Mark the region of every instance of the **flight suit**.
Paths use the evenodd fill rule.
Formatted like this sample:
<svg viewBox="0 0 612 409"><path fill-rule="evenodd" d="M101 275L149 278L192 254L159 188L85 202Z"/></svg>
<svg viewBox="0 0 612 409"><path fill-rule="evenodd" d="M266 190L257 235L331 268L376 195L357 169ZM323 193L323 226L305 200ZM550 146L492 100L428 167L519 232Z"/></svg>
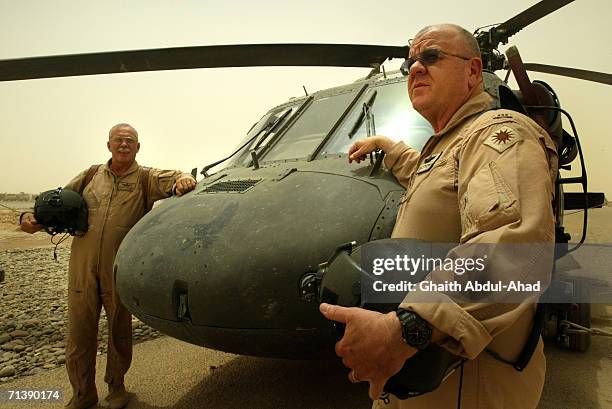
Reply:
<svg viewBox="0 0 612 409"><path fill-rule="evenodd" d="M385 165L406 188L398 213L392 237L410 237L438 243L458 243L452 251L454 257L460 256L473 243L488 243L487 273L500 276L513 273L515 278L541 278L543 287L549 283L553 263L554 225L552 203L558 164L555 145L546 132L528 117L513 111L503 110L490 110L490 97L483 92L466 103L454 114L444 129L431 137L420 153L398 141L385 156ZM419 291L408 293L400 307L414 311L445 335L438 343L451 352L467 359L463 371L461 408L536 408L543 386L546 366L541 339L527 367L521 372L492 355L514 362L520 354L532 326L537 298L515 303L477 302L458 303L447 294ZM457 370L435 391L402 401L391 396L389 401L377 400L372 407L380 409L403 408L452 408L457 406L460 371ZM518 260L509 261L495 243L524 244L527 250ZM426 279L439 282L460 278L452 272L434 270Z"/></svg>
<svg viewBox="0 0 612 409"><path fill-rule="evenodd" d="M105 382L111 385L123 384L125 374L130 367L132 351L131 315L118 298L113 270L115 257L121 242L130 229L146 212L140 178L144 173L136 162L121 176L116 176L109 167L110 162L100 166L89 183L83 188L88 170L84 171L67 184L66 188L82 193L88 207L89 230L84 236L73 238L69 268L68 303L68 332L66 350L66 367L75 396L83 396L95 389L95 369L97 346L98 323L102 304L106 312L108 323L108 349ZM149 202L171 196L175 181L182 177L192 177L179 171L154 169L149 170L148 197Z"/></svg>

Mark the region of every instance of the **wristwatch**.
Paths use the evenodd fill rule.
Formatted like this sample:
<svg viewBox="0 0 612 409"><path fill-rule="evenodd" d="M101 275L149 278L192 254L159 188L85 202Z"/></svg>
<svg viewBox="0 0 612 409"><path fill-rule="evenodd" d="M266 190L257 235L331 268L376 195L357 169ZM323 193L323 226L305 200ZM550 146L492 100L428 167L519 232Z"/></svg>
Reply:
<svg viewBox="0 0 612 409"><path fill-rule="evenodd" d="M429 324L417 314L415 312L406 310L399 307L396 313L398 318L402 326L402 333L404 341L409 345L420 350L425 349L430 343L432 335L432 330Z"/></svg>

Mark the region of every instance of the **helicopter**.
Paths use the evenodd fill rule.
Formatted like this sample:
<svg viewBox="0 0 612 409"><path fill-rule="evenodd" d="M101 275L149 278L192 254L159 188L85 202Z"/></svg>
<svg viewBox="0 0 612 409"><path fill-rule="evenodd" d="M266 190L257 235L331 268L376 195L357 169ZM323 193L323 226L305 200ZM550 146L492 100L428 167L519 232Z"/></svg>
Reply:
<svg viewBox="0 0 612 409"><path fill-rule="evenodd" d="M384 72L384 60L408 56L409 47L305 44L276 44L268 45L191 47L0 61L0 81L36 78L173 69L262 65L371 66L371 74L355 82L295 98L270 109L251 129L228 160L206 166L196 189L184 198L165 200L131 229L116 258L117 283L123 303L142 321L167 334L198 345L241 354L289 358L315 357L329 351L331 340L326 322L313 304L301 299L299 284L304 275L315 270L342 243L353 241L364 243L390 237L403 188L381 166L380 157L350 168L346 163L346 152L352 141L378 133L394 136L419 149L432 133L428 124L412 109L405 96L405 79L400 72ZM501 104L533 114L555 136L565 167L579 157L583 175L567 180L560 179L557 205L559 240L569 240L563 231L562 210L583 209L586 221L588 208L602 204L603 194L588 193L584 164L576 132L564 132L558 111L532 112L524 106L559 106L553 89L545 84L528 80L526 70L546 72L611 84L610 75L564 68L522 63L517 52L505 58L497 50L498 45L529 24L570 2L542 1L521 14L489 30L476 32L486 69L484 86ZM513 91L494 72L510 66L519 83L519 91ZM585 194L563 193L562 186L567 183L580 183ZM584 348L586 341L574 340L575 349ZM209 171L220 164L225 167L213 173Z"/></svg>

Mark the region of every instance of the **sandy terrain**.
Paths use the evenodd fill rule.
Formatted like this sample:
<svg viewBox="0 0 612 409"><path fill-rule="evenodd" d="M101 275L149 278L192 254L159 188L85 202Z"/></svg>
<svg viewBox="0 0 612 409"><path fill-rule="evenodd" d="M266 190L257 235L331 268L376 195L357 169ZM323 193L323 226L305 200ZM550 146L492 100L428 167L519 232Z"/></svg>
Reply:
<svg viewBox="0 0 612 409"><path fill-rule="evenodd" d="M235 356L191 345L166 337L135 345L134 362L126 380L127 386L135 395L127 408L186 408L199 407L232 408L244 407L253 408L370 408L364 385L351 385L346 380L346 370L337 363L274 360ZM612 408L612 338L596 337L586 354L561 350L550 344L545 347L548 360L547 381L539 408ZM16 222L18 215L6 210L0 210L0 253L11 250L51 246L49 234L39 233L31 236L17 230ZM61 389L65 403L69 399L70 389L64 368L59 367L0 384L0 391L13 388ZM590 218L589 241L597 243L612 243L612 208L592 210ZM598 317L594 322L597 326L611 329L612 307L601 306L593 311ZM567 215L568 229L576 239L581 223L581 213ZM106 357L102 354L98 359L97 381L100 398L104 397L103 369ZM61 407L60 404L11 404L0 402L2 408L42 407L47 408ZM64 243L62 253L68 251L70 243Z"/></svg>
<svg viewBox="0 0 612 409"><path fill-rule="evenodd" d="M608 206L600 209L589 209L588 214L588 218L587 243L612 244L612 207ZM570 211L565 214L564 219L564 223L566 230L572 237L571 241L575 241L579 240L582 231L583 217L583 212L579 211Z"/></svg>
<svg viewBox="0 0 612 409"><path fill-rule="evenodd" d="M8 210L0 207L0 251L16 249L30 248L44 246L51 246L51 236L43 231L37 233L33 235L23 233L18 227L18 223L20 212L29 209L23 206L19 206L15 208L18 212ZM62 245L70 245L70 239Z"/></svg>

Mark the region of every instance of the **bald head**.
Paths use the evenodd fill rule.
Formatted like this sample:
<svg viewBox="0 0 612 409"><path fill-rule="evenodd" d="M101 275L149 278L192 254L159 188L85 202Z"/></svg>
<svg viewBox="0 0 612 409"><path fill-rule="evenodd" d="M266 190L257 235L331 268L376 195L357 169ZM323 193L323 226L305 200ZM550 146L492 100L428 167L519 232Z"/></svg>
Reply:
<svg viewBox="0 0 612 409"><path fill-rule="evenodd" d="M441 31L446 33L450 37L454 37L454 39L457 43L458 49L465 57L473 58L474 57L481 58L481 53L476 38L468 31L459 25L445 23L445 24L432 25L423 28L414 36L414 41L416 41L425 34L431 31Z"/></svg>

